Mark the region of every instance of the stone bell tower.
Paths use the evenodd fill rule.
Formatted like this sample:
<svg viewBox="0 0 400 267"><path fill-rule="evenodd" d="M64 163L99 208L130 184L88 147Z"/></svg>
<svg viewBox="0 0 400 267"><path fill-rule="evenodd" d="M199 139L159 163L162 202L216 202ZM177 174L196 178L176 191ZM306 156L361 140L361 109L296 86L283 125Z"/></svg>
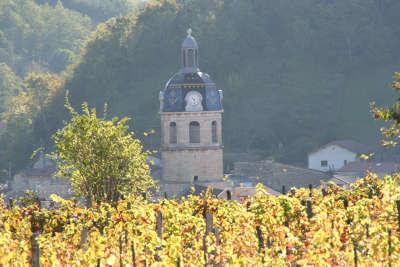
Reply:
<svg viewBox="0 0 400 267"><path fill-rule="evenodd" d="M161 131L162 189L168 193L175 194L189 187L193 183L218 187L218 183L223 184L223 155L222 132L222 115L223 111L222 102L222 90L218 90L208 74L200 71L198 63L199 52L197 42L191 35L191 31L189 28L188 33L182 44L181 55L181 69L169 79L159 96L160 102Z"/></svg>

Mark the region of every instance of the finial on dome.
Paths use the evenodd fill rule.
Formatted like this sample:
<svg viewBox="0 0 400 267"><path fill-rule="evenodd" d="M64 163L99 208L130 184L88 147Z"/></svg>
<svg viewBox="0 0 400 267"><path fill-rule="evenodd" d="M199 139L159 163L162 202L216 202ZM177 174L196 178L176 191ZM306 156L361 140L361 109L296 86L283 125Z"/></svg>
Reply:
<svg viewBox="0 0 400 267"><path fill-rule="evenodd" d="M191 36L192 32L192 30L190 27L187 31L188 37Z"/></svg>

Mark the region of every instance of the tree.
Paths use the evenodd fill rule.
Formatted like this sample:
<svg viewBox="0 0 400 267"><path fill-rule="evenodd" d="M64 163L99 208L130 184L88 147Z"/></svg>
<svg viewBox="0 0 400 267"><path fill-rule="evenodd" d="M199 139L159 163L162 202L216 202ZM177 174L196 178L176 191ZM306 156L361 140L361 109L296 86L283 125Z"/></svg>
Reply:
<svg viewBox="0 0 400 267"><path fill-rule="evenodd" d="M21 90L22 86L22 82L20 78L16 75L8 65L4 63L0 63L0 113L4 112L6 109L9 101L11 97L18 95Z"/></svg>
<svg viewBox="0 0 400 267"><path fill-rule="evenodd" d="M384 138L382 141L382 146L388 147L397 145L400 140L400 98L398 98L394 104L390 107L377 107L375 103L371 103L371 111L375 119L384 121L390 124L386 127L382 127L381 132ZM392 87L395 91L400 92L400 72L396 72L394 76L394 80L392 84Z"/></svg>
<svg viewBox="0 0 400 267"><path fill-rule="evenodd" d="M36 0L36 3L43 4L47 3L51 5L57 5L60 1L63 6L67 8L89 16L94 22L98 22L105 21L111 17L123 15L129 12L135 11L138 8L145 3L145 1L137 0L78 0Z"/></svg>
<svg viewBox="0 0 400 267"><path fill-rule="evenodd" d="M55 151L54 155L57 161L58 171L57 176L68 178L71 182L74 193L78 196L83 196L91 206L92 201L98 202L103 201L114 203L122 196L133 194L137 195L145 193L156 186L150 175L150 169L147 163L148 153L143 150L140 140L136 139L133 133L128 131L127 123L129 119L125 117L119 120L115 116L111 121L104 118L98 118L95 109L90 109L87 103L82 104L82 114L77 113L72 107L67 98L66 105L72 117L68 123L54 135Z"/></svg>
<svg viewBox="0 0 400 267"><path fill-rule="evenodd" d="M47 5L39 5L31 0L2 0L0 3L0 62L6 62L17 74L21 75L33 70L50 70L58 72L62 72L68 64L72 63L79 52L83 41L88 37L92 27L90 18L79 13L66 8L59 2L53 6Z"/></svg>
<svg viewBox="0 0 400 267"><path fill-rule="evenodd" d="M63 74L66 80L63 90L50 105L50 109L35 122L35 129L44 130L43 123L51 130L61 128L60 124L67 116L62 108L66 88L71 91L71 102L78 104L88 100L94 107L101 108L104 102L110 103L112 116L135 115L135 129L137 133L153 129L160 134L157 97L165 82L179 67L179 48L188 26L192 28L200 47L200 66L202 71L208 72L219 87L224 90L224 144L226 152L255 154L262 157L270 157L284 162L306 164L307 152L333 139L351 138L366 143L376 143L375 128L366 109L371 98L381 102L391 101L393 97L389 92L375 90L399 61L400 29L396 23L400 7L400 1L384 0L322 1L318 0L296 1L287 0L275 1L258 0L248 1L218 0L171 0L141 1L144 7L128 15L111 19L99 25L84 45L83 50L79 49L91 30L90 19L70 10L70 8L93 17L108 17L128 10L123 3L140 1L136 0L62 0L37 0L36 2L49 4L37 5L31 0L1 0L0 5L0 61L6 62L18 75L33 67L61 72L66 64L73 62ZM43 140L49 144L48 136L38 136L36 130L33 138L36 145ZM148 141L148 147L157 144Z"/></svg>
<svg viewBox="0 0 400 267"><path fill-rule="evenodd" d="M25 167L29 160L33 150L39 147L47 146L47 141L55 130L56 123L55 122L60 115L58 115L59 111L52 107L53 103L57 103L55 99L59 94L63 84L63 80L58 75L47 73L30 73L21 84L19 95L8 97L5 111L1 113L0 142L0 169L8 168L11 163L13 172ZM52 108L52 112L48 112L50 105ZM6 84L15 84L9 82Z"/></svg>

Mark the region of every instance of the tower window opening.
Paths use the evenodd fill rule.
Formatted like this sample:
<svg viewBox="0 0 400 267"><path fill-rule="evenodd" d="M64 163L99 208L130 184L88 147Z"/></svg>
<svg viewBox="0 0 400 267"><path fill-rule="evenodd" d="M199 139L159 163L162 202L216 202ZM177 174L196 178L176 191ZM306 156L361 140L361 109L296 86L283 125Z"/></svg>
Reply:
<svg viewBox="0 0 400 267"><path fill-rule="evenodd" d="M170 144L176 144L177 142L177 130L176 123L174 122L170 122L169 131L169 138Z"/></svg>
<svg viewBox="0 0 400 267"><path fill-rule="evenodd" d="M211 125L212 127L211 126L212 130L211 128L212 132L211 134L212 138L212 143L216 143L218 142L217 129L217 122L215 121L213 121Z"/></svg>
<svg viewBox="0 0 400 267"><path fill-rule="evenodd" d="M186 54L185 50L182 50L182 61L183 67L186 67Z"/></svg>
<svg viewBox="0 0 400 267"><path fill-rule="evenodd" d="M187 55L188 67L194 67L194 61L195 59L194 54L194 50L192 49L188 49Z"/></svg>
<svg viewBox="0 0 400 267"><path fill-rule="evenodd" d="M200 143L200 126L199 122L195 121L191 121L189 127L189 137L190 143Z"/></svg>

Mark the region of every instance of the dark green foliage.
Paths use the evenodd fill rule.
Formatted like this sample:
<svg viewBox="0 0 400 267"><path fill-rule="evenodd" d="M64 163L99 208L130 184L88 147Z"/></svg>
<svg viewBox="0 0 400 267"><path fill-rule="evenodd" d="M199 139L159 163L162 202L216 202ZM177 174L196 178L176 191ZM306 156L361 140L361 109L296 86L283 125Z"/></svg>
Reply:
<svg viewBox="0 0 400 267"><path fill-rule="evenodd" d="M388 98L386 93L377 92L376 87L385 85L382 78L399 58L396 47L400 46L400 38L395 35L399 31L393 22L395 10L400 10L400 5L393 1L356 1L348 2L326 1L227 1L217 0L197 1L191 0L176 4L175 1L159 1L149 5L141 14L112 20L101 26L86 48L80 61L75 67L67 83L74 103L78 104L87 99L100 106L105 100L110 103L112 114L133 116L140 131L153 128L159 133L159 126L157 94L171 75L178 70L180 44L188 27L192 28L200 46L200 68L210 74L225 92L224 141L226 151L244 151L259 153L282 161L304 163L308 151L325 142L338 138L352 138L367 142L374 141L373 127L367 114L369 100L377 96L381 101Z"/></svg>
<svg viewBox="0 0 400 267"><path fill-rule="evenodd" d="M64 70L65 66L71 63L78 53L83 41L88 35L91 29L91 22L89 18L77 12L72 11L63 7L60 3L54 6L46 5L39 5L31 0L2 0L0 3L0 62L5 62L19 74L23 74L29 71L36 70L49 70L57 72Z"/></svg>
<svg viewBox="0 0 400 267"><path fill-rule="evenodd" d="M20 78L15 74L9 66L4 63L0 63L0 113L4 112L7 108L8 103L11 97L18 95L21 90L22 90L22 82Z"/></svg>
<svg viewBox="0 0 400 267"><path fill-rule="evenodd" d="M170 0L148 1L140 11L121 17L113 18L98 26L78 58L77 51L88 31L89 18L68 9L70 8L88 15L95 21L101 21L120 12L129 1L66 0L59 4L51 0L37 0L39 6L28 0L0 1L0 61L5 61L17 74L38 65L60 72L68 62L75 62L68 68L65 86L61 86L46 105L45 121L40 112L31 114L27 121L23 116L11 121L16 124L8 134L14 149L7 160L26 162L34 148L51 143L48 138L67 116L62 106L65 90L69 89L73 105L80 106L85 100L100 109L105 101L111 105L110 115L133 117L137 134L154 128L159 135L158 93L172 74L179 69L180 46L187 28L191 27L200 47L200 66L203 71L208 72L220 88L224 90L224 143L226 152L248 152L260 158L268 157L285 162L305 164L306 154L319 145L334 139L353 139L366 143L375 143L377 125L370 121L367 104L373 99L384 104L394 97L390 90L376 90L385 87L389 77L399 66L400 29L397 25L400 1L390 0L319 1L265 0L242 1L236 0ZM147 147L156 148L160 136L154 136L145 140ZM26 126L21 120L34 123ZM1 164L7 164L2 158Z"/></svg>
<svg viewBox="0 0 400 267"><path fill-rule="evenodd" d="M48 149L47 141L57 128L61 126L60 116L66 112L53 112L59 108L62 103L58 103L58 94L62 91L63 81L57 75L46 73L38 74L32 73L26 77L22 86L22 91L16 96L9 99L7 109L1 115L0 144L0 169L7 169L11 162L13 173L18 169L24 167L28 163L33 151L40 147ZM57 108L53 105L59 106Z"/></svg>
<svg viewBox="0 0 400 267"><path fill-rule="evenodd" d="M144 1L138 0L34 0L40 4L46 4L55 5L60 1L64 7L74 10L91 17L94 22L99 22L104 21L114 16L124 15L129 12L137 9Z"/></svg>

